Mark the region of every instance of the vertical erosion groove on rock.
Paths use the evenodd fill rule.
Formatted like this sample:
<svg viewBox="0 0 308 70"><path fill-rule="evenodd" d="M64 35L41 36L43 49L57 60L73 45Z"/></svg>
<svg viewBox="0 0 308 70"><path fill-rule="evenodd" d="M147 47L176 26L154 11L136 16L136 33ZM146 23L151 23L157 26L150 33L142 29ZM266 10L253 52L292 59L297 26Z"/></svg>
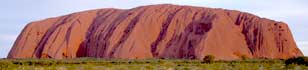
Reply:
<svg viewBox="0 0 308 70"><path fill-rule="evenodd" d="M158 36L154 43L151 44L151 52L153 57L154 55L154 57L158 55L157 51L156 53L157 47L157 46L159 43L160 41L161 43L161 39L162 41L164 37L165 39L165 35L167 31L168 27L170 24L175 15L176 13L177 15L177 11L178 12L182 9L178 9L174 12L173 12L167 16L166 22L165 20L163 24L162 22L162 27Z"/></svg>

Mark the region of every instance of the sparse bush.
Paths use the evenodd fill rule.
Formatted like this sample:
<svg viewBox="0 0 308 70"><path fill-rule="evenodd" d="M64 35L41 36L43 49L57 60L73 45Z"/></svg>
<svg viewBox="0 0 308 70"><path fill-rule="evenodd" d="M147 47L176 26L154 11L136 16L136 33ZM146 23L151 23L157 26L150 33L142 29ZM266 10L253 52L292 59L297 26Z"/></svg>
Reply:
<svg viewBox="0 0 308 70"><path fill-rule="evenodd" d="M286 66L287 65L292 64L304 65L308 66L308 57L297 57L295 58L290 58L285 61Z"/></svg>
<svg viewBox="0 0 308 70"><path fill-rule="evenodd" d="M244 55L242 55L241 58L243 60L247 60L248 58L248 56Z"/></svg>
<svg viewBox="0 0 308 70"><path fill-rule="evenodd" d="M213 55L208 55L203 58L203 62L208 63L213 63L213 62L215 58Z"/></svg>

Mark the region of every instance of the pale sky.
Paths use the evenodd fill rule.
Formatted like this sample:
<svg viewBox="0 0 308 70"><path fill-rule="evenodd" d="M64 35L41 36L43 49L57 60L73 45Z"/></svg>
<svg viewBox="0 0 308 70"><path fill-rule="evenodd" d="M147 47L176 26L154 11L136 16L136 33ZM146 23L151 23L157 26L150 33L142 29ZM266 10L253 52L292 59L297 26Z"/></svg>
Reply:
<svg viewBox="0 0 308 70"><path fill-rule="evenodd" d="M287 23L291 29L291 30L296 41L298 46L304 54L306 56L308 56L308 0L0 0L0 22L1 20L0 27L0 58L5 58L10 50L16 38L27 23L34 21L45 19L50 17L54 17L76 12L94 9L107 8L116 8L127 9L135 7L144 5L161 4L169 4L186 5L206 7L217 8L221 8L235 10L252 13L253 14L278 21L282 21Z"/></svg>

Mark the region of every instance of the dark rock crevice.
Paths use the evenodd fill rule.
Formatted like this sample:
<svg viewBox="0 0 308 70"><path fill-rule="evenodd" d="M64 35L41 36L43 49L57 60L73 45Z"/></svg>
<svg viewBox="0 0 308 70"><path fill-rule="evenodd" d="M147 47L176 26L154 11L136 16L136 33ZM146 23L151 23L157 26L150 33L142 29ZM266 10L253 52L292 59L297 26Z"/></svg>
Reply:
<svg viewBox="0 0 308 70"><path fill-rule="evenodd" d="M159 34L157 38L151 45L151 52L153 57L154 57L158 56L158 52L156 52L157 48L157 47L161 41L165 38L167 31L168 28L171 23L171 22L177 13L183 9L184 8L179 8L181 9L178 9L174 12L168 15L168 16L165 22L162 23L162 27Z"/></svg>

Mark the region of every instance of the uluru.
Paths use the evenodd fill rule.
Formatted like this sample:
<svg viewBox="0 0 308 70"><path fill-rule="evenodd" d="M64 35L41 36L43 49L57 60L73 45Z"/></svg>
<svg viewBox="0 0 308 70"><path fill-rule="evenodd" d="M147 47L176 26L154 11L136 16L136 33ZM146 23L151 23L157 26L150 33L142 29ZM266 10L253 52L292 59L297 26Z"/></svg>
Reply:
<svg viewBox="0 0 308 70"><path fill-rule="evenodd" d="M216 59L225 60L229 60L240 59L243 55L252 58L288 59L287 58L303 56L302 52L298 49L291 32L287 24L283 22L271 20L266 18L262 18L252 14L235 10L230 10L218 8L197 7L166 4L159 4L157 5L152 5L142 6L130 9L121 9L109 8L84 11L38 21L32 22L26 25L16 40L7 58L43 58L64 59L85 57L104 58L129 59L167 58L176 59L202 59L208 55L213 55Z"/></svg>

